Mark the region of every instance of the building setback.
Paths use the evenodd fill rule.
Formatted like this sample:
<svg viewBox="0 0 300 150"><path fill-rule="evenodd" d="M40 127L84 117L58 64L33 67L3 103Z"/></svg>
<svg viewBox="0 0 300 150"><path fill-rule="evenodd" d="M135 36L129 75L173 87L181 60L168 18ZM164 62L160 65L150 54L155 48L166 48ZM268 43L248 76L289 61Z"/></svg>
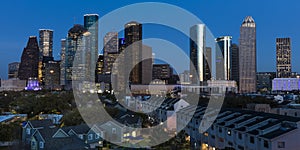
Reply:
<svg viewBox="0 0 300 150"><path fill-rule="evenodd" d="M239 90L240 93L251 93L256 92L256 73L257 69L256 54L256 25L254 20L251 16L247 16L244 20L240 28L240 36L239 43L240 41L239 50L239 69L240 73L239 74L240 78L239 85L240 89Z"/></svg>
<svg viewBox="0 0 300 150"><path fill-rule="evenodd" d="M292 69L291 60L291 39L289 38L277 38L276 41L276 59L277 77L280 78L290 78L292 73L291 67Z"/></svg>
<svg viewBox="0 0 300 150"><path fill-rule="evenodd" d="M34 78L38 77L38 72L39 54L39 49L38 45L37 38L36 36L30 36L26 47L24 49L21 57L21 61L18 73L18 78L21 80L27 80L32 77Z"/></svg>

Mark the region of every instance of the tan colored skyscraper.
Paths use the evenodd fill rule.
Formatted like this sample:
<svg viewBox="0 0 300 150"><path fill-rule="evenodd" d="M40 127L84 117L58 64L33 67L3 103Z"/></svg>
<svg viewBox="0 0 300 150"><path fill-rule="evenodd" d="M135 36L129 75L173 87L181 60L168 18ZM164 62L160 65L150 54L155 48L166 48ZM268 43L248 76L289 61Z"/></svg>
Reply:
<svg viewBox="0 0 300 150"><path fill-rule="evenodd" d="M276 41L276 58L277 76L279 78L290 78L291 76L291 40L290 38L277 38Z"/></svg>
<svg viewBox="0 0 300 150"><path fill-rule="evenodd" d="M240 85L240 93L251 93L256 92L256 73L257 69L256 56L256 25L254 20L251 16L247 16L244 20L240 28L240 37L239 42L240 40L239 53L239 57Z"/></svg>

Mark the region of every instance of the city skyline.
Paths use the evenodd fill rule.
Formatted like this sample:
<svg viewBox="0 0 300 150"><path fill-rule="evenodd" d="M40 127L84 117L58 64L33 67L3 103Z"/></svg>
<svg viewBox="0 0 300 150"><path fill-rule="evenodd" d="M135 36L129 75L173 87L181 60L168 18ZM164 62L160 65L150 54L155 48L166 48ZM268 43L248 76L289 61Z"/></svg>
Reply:
<svg viewBox="0 0 300 150"><path fill-rule="evenodd" d="M248 15L252 15L258 25L257 30L257 51L258 71L271 71L276 72L276 43L274 42L276 38L285 37L291 37L293 42L292 69L293 72L300 72L300 66L296 63L299 53L297 49L299 49L300 41L295 28L299 23L297 22L293 24L288 22L293 21L292 13L295 13L295 9L293 3L287 4L292 9L284 9L286 10L283 14L279 14L284 10L277 10L274 8L281 6L278 0L269 5L265 2L260 2L260 4L256 10L247 9L245 12L235 13L230 11L227 13L231 14L229 21L224 24L220 25L217 23L224 20L206 8L198 10L191 3L175 2L165 2L179 6L190 11L202 19L209 29L213 32L215 37L220 36L229 35L233 37L233 43L238 43L239 35L239 26L244 17ZM46 10L40 10L42 14L32 14L32 17L28 21L24 22L24 27L10 31L13 37L5 31L0 40L2 41L0 45L2 54L0 70L2 70L0 76L1 78L5 79L7 78L8 64L14 62L20 62L22 50L25 47L27 38L32 35L37 36L39 29L45 28L54 30L54 48L53 54L56 60L59 59L60 47L60 40L65 37L66 39L67 31L75 23L83 24L83 15L89 13L98 13L100 18L110 11L119 7L136 2L145 2L143 1L135 1L131 3L124 2L113 5L108 4L104 2L99 2L99 6L90 7L90 10L74 9L73 13L69 13L57 18L57 21L53 21L53 15L47 13ZM286 19L284 25L280 23L275 24L271 29L267 28L267 20L270 25L274 21L274 17L279 17L284 15ZM36 5L31 6L32 2L27 3L20 2L16 7L25 6L19 11L23 10L25 15L31 11L24 10L24 8L30 8ZM213 2L195 2L195 4L205 4L214 8L225 9L216 5L224 2ZM185 52L189 53L189 41L179 42L178 43L183 45ZM245 3L234 1L231 6L225 5L231 8ZM55 13L64 12L60 9L67 4L65 2L58 6L58 11ZM152 29L146 30L145 28L145 38L152 35L150 33ZM258 3L254 1L246 7L250 7ZM54 0L47 8L57 4ZM8 6L12 6L12 2L4 2ZM265 12L261 17L257 11L261 11ZM263 10L266 6L272 13ZM13 20L10 28L15 27L14 21ZM80 6L74 5L74 8L80 8ZM216 18L211 19L210 15ZM83 5L89 5L89 3L85 3ZM12 13L4 18L14 14ZM103 10L101 5L100 4L103 4ZM7 25L2 25L6 28ZM7 53L8 50L12 53ZM48 19L41 19L46 17ZM237 10L241 9L236 7Z"/></svg>

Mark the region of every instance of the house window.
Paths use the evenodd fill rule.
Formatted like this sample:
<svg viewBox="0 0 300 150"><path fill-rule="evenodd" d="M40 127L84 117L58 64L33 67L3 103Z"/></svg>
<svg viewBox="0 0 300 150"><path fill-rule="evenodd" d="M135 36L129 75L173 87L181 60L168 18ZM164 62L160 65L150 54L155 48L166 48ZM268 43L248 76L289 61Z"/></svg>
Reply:
<svg viewBox="0 0 300 150"><path fill-rule="evenodd" d="M265 148L269 148L269 144L268 141L264 140L264 146Z"/></svg>
<svg viewBox="0 0 300 150"><path fill-rule="evenodd" d="M254 142L254 137L252 136L250 136L250 143L254 144L255 140Z"/></svg>
<svg viewBox="0 0 300 150"><path fill-rule="evenodd" d="M278 148L285 148L285 142L278 142Z"/></svg>
<svg viewBox="0 0 300 150"><path fill-rule="evenodd" d="M93 134L89 134L88 136L88 140L93 140Z"/></svg>
<svg viewBox="0 0 300 150"><path fill-rule="evenodd" d="M26 128L26 132L29 136L30 135L30 131L31 129L30 128Z"/></svg>
<svg viewBox="0 0 300 150"><path fill-rule="evenodd" d="M44 148L44 142L40 142L39 145L40 148Z"/></svg>
<svg viewBox="0 0 300 150"><path fill-rule="evenodd" d="M222 133L222 129L223 128L219 127L219 132Z"/></svg>
<svg viewBox="0 0 300 150"><path fill-rule="evenodd" d="M116 128L112 128L112 133L115 134L116 134Z"/></svg>
<svg viewBox="0 0 300 150"><path fill-rule="evenodd" d="M205 136L207 137L209 135L208 132L205 132L204 135Z"/></svg>
<svg viewBox="0 0 300 150"><path fill-rule="evenodd" d="M242 134L240 133L238 133L238 138L241 139L242 139Z"/></svg>
<svg viewBox="0 0 300 150"><path fill-rule="evenodd" d="M231 130L228 130L228 135L231 136Z"/></svg>
<svg viewBox="0 0 300 150"><path fill-rule="evenodd" d="M79 135L79 138L82 139L83 139L83 135Z"/></svg>
<svg viewBox="0 0 300 150"><path fill-rule="evenodd" d="M98 139L100 138L100 133L96 133L96 134L95 138Z"/></svg>

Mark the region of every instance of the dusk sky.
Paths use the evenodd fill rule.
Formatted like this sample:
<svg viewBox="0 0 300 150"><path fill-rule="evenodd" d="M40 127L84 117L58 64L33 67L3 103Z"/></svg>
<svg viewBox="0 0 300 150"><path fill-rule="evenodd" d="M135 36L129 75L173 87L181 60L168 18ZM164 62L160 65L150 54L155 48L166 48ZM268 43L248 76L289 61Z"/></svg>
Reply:
<svg viewBox="0 0 300 150"><path fill-rule="evenodd" d="M238 43L240 25L245 17L249 15L254 17L257 27L257 49L258 71L276 71L275 67L276 63L275 61L276 57L275 41L276 37L290 37L292 40L292 72L300 72L299 55L300 57L300 23L299 19L300 9L300 0L290 0L286 1L278 0L274 0L270 1L266 0L222 0L191 0L187 1L181 0L161 0L156 2L162 2L172 4L183 8L198 16L204 22L214 35L215 37L220 36L229 35L233 37L233 42ZM2 30L0 38L0 77L6 79L7 77L8 64L12 62L19 62L23 49L26 45L29 36L33 35L38 36L38 29L54 29L54 57L59 60L60 46L60 39L65 38L69 29L75 24L83 24L83 15L89 13L96 13L102 16L120 7L139 2L149 2L151 1L133 0L74 0L70 1L58 0L45 1L33 0L7 0L1 2L0 8L1 28ZM189 51L188 47L189 41L178 41L187 52ZM145 29L145 37L151 37L150 33ZM175 42L177 37L170 36ZM102 43L102 38L98 40Z"/></svg>

